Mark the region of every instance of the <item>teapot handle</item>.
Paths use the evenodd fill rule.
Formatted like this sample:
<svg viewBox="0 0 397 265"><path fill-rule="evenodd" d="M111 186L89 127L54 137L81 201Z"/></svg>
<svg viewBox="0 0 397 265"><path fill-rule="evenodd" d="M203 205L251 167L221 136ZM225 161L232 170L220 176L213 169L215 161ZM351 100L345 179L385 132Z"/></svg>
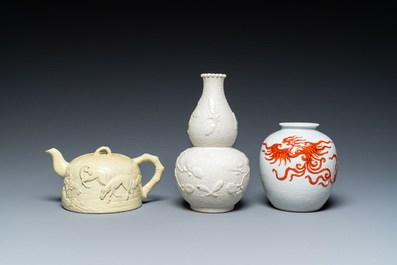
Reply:
<svg viewBox="0 0 397 265"><path fill-rule="evenodd" d="M138 165L144 162L151 162L155 167L155 173L151 180L142 188L142 197L146 199L149 192L161 179L162 174L164 170L164 167L159 160L157 156L155 156L148 154L144 154L139 157L133 159Z"/></svg>

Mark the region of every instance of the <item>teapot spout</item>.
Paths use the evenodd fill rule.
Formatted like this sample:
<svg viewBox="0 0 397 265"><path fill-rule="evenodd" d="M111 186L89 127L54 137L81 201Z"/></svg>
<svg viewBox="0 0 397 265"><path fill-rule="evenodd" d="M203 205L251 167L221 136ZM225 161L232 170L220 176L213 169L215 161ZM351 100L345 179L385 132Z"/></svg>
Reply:
<svg viewBox="0 0 397 265"><path fill-rule="evenodd" d="M50 149L45 151L45 152L50 154L52 156L53 160L54 171L60 176L63 178L66 176L66 169L69 164L69 163L65 161L62 155L57 149L53 148Z"/></svg>

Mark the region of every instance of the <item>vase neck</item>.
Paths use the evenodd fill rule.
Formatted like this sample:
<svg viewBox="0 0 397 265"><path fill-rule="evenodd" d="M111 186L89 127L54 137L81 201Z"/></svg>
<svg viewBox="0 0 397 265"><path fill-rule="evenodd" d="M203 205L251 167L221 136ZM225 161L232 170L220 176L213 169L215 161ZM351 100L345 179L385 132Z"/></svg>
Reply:
<svg viewBox="0 0 397 265"><path fill-rule="evenodd" d="M282 128L283 129L310 129L315 130L319 125L318 123L300 122L283 122L279 124Z"/></svg>
<svg viewBox="0 0 397 265"><path fill-rule="evenodd" d="M203 79L203 95L205 95L209 94L213 96L224 96L224 80L227 76L224 74L202 74L201 76Z"/></svg>

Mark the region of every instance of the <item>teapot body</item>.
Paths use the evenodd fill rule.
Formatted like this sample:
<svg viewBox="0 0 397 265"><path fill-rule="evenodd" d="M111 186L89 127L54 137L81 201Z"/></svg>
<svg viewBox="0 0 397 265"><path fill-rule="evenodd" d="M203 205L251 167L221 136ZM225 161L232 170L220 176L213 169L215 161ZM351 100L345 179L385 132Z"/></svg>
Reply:
<svg viewBox="0 0 397 265"><path fill-rule="evenodd" d="M54 169L57 174L64 178L64 183L62 193L62 204L65 209L76 212L87 213L109 213L127 211L135 209L142 205L142 199L146 199L149 192L161 179L164 168L157 157L149 154L144 154L133 159L123 155L111 153L110 147L102 146L93 153L80 156L69 163L64 160L62 154L54 148L45 151L53 156ZM155 167L155 174L146 185L142 186L142 176L138 165L144 162L151 162Z"/></svg>
<svg viewBox="0 0 397 265"><path fill-rule="evenodd" d="M76 212L95 213L105 213L125 211L131 210L142 206L142 187L141 183L142 177L140 170L137 164L134 160L119 154L102 154L97 156L92 154L88 154L79 157L73 160L69 165L66 171L62 193L62 204L65 209Z"/></svg>

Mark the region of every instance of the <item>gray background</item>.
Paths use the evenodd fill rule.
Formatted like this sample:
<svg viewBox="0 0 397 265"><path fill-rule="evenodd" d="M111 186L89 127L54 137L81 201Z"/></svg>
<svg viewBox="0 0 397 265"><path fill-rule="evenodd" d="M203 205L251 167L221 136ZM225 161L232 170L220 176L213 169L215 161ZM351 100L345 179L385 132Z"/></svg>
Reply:
<svg viewBox="0 0 397 265"><path fill-rule="evenodd" d="M68 6L33 5L2 9L0 128L0 261L5 264L106 264L113 263L140 264L288 264L391 264L396 261L397 231L395 158L396 142L396 35L387 6L325 4L314 6L256 6L247 4L243 6L194 5L183 7L153 5L133 7L100 4ZM246 194L233 212L221 214L204 214L191 211L180 195L173 175L175 160L182 151L192 146L186 133L188 120L201 94L202 84L200 73L226 73L225 94L239 122L239 135L234 146L250 158L251 176ZM258 158L262 141L278 128L281 121L307 121L320 123L319 130L329 136L336 144L339 160L338 179L328 203L319 212L300 214L276 210L268 202L260 181ZM158 156L166 169L161 182L152 190L141 208L125 213L98 215L77 214L62 209L60 200L63 180L53 172L51 157L43 151L52 147L59 149L68 162L82 154L93 152L101 145L108 145L113 152L135 157L147 152ZM150 163L140 166L146 182L155 171Z"/></svg>

